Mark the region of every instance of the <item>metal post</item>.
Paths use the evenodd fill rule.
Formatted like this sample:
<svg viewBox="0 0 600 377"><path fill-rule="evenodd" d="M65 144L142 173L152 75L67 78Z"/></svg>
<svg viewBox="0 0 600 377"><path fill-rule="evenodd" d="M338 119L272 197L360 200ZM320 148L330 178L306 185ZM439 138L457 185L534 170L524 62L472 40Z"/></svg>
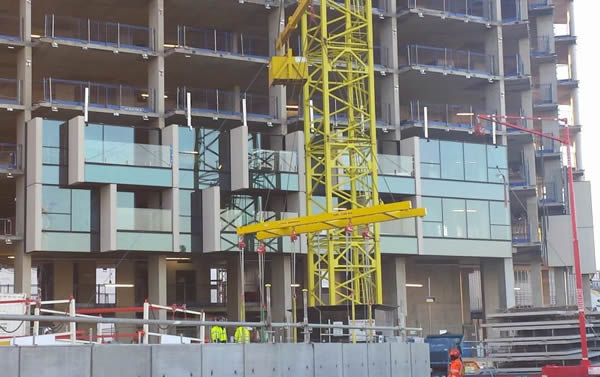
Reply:
<svg viewBox="0 0 600 377"><path fill-rule="evenodd" d="M71 322L69 323L70 333L70 340L72 344L76 344L76 324L75 322ZM69 302L69 316L74 318L76 315L76 311L75 300L72 296Z"/></svg>
<svg viewBox="0 0 600 377"><path fill-rule="evenodd" d="M247 127L247 109L246 94L244 94L244 98L242 98L242 107L243 125L245 127Z"/></svg>
<svg viewBox="0 0 600 377"><path fill-rule="evenodd" d="M186 94L186 111L187 125L191 130L192 128L191 109L191 94L192 93L188 92Z"/></svg>
<svg viewBox="0 0 600 377"><path fill-rule="evenodd" d="M97 336L96 341L97 344L102 344L103 340L103 339L101 335L103 334L102 325L101 323L97 323L96 328L96 332Z"/></svg>
<svg viewBox="0 0 600 377"><path fill-rule="evenodd" d="M149 317L149 312L150 306L149 304L146 300L143 305L143 319L148 321ZM143 344L148 344L148 336L149 328L148 324L144 324L143 327Z"/></svg>
<svg viewBox="0 0 600 377"><path fill-rule="evenodd" d="M88 40L88 44L90 44L91 40L91 28L90 19L88 19L87 22L87 30Z"/></svg>
<svg viewBox="0 0 600 377"><path fill-rule="evenodd" d="M89 87L85 87L84 90L84 122L88 123L88 117L89 99Z"/></svg>
<svg viewBox="0 0 600 377"><path fill-rule="evenodd" d="M240 248L240 282L241 294L240 292L241 306L240 304L241 310L240 317L240 321L245 321L245 273L244 269L245 265L244 256L244 252L243 248Z"/></svg>
<svg viewBox="0 0 600 377"><path fill-rule="evenodd" d="M271 300L271 284L267 284L265 285L266 291L266 323L268 339L271 339L272 329L271 322L272 324Z"/></svg>
<svg viewBox="0 0 600 377"><path fill-rule="evenodd" d="M117 23L117 45L119 49L120 47L120 23Z"/></svg>
<svg viewBox="0 0 600 377"><path fill-rule="evenodd" d="M303 296L303 313L304 335L304 343L310 343L310 333L308 325L308 292L307 288L302 290Z"/></svg>
<svg viewBox="0 0 600 377"><path fill-rule="evenodd" d="M55 36L55 16L56 15L52 14L52 38L56 37Z"/></svg>
<svg viewBox="0 0 600 377"><path fill-rule="evenodd" d="M39 335L39 321L34 321L33 328L33 334L34 338ZM39 316L40 314L40 310L39 305L37 302L34 311L34 315ZM34 343L35 345L35 340Z"/></svg>
<svg viewBox="0 0 600 377"><path fill-rule="evenodd" d="M89 343L92 344L93 342L93 330L90 326L88 333Z"/></svg>
<svg viewBox="0 0 600 377"><path fill-rule="evenodd" d="M428 128L428 110L427 106L424 106L423 109L424 128L424 137L427 139L429 139Z"/></svg>
<svg viewBox="0 0 600 377"><path fill-rule="evenodd" d="M217 35L216 35L217 33L216 28L213 33L214 35L214 51L217 51Z"/></svg>

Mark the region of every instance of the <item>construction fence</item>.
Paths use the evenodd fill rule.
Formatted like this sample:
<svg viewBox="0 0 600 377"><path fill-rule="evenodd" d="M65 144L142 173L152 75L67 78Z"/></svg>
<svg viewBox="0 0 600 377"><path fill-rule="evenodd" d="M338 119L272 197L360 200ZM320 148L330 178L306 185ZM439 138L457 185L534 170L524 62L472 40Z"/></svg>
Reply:
<svg viewBox="0 0 600 377"><path fill-rule="evenodd" d="M0 347L3 375L14 377L62 377L66 376L89 377L182 377L368 377L430 377L430 364L428 346L422 343L372 343L366 344L316 343L312 344L209 344L174 345L71 345L38 347L34 346Z"/></svg>

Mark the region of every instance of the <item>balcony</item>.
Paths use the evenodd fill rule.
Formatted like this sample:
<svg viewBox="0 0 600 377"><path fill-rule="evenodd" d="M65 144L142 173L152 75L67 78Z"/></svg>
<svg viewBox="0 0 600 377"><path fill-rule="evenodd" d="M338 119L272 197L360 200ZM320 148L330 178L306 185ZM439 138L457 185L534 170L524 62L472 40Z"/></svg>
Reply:
<svg viewBox="0 0 600 377"><path fill-rule="evenodd" d="M8 143L0 143L0 172L5 172L12 175L12 171L22 171L22 146L20 145Z"/></svg>
<svg viewBox="0 0 600 377"><path fill-rule="evenodd" d="M491 20L492 10L492 2L488 0L398 0L397 6L399 15L413 9L417 9L420 11L432 11L437 14L441 13L451 17L462 18L471 18L486 21Z"/></svg>
<svg viewBox="0 0 600 377"><path fill-rule="evenodd" d="M53 14L45 16L45 38L54 41L60 41L68 43L84 44L116 50L155 51L155 34L153 29L148 27L130 25L112 22L96 21L88 19L70 17L66 16L58 16Z"/></svg>
<svg viewBox="0 0 600 377"><path fill-rule="evenodd" d="M3 107L12 108L13 105L22 105L22 81L20 80L4 78L0 78L0 103Z"/></svg>
<svg viewBox="0 0 600 377"><path fill-rule="evenodd" d="M549 12L551 12L553 7L553 0L528 0L528 7L530 12L535 12L539 13L544 12L544 13Z"/></svg>
<svg viewBox="0 0 600 377"><path fill-rule="evenodd" d="M95 140L85 139L85 162L95 164L115 165L145 167L168 168L172 167L172 146L118 142Z"/></svg>
<svg viewBox="0 0 600 377"><path fill-rule="evenodd" d="M576 43L577 37L571 33L571 29L569 24L554 24L554 35L555 43L563 43L572 44Z"/></svg>
<svg viewBox="0 0 600 377"><path fill-rule="evenodd" d="M533 102L534 106L556 106L556 99L554 94L554 90L552 84L543 84L536 86L533 90Z"/></svg>
<svg viewBox="0 0 600 377"><path fill-rule="evenodd" d="M172 232L172 215L171 210L166 209L136 208L117 208L117 250L124 250L161 251L173 251Z"/></svg>
<svg viewBox="0 0 600 377"><path fill-rule="evenodd" d="M182 87L177 89L177 99L176 106L179 111L187 111L187 93L190 93L191 105L191 113L211 117L230 117L238 119L242 116L242 98L246 98L246 110L248 119L261 120L272 120L279 119L280 117L277 97L250 93L239 93L217 89L199 89Z"/></svg>
<svg viewBox="0 0 600 377"><path fill-rule="evenodd" d="M236 33L211 29L203 29L182 25L177 26L178 37L177 48L196 51L199 53L216 53L220 56L225 53L232 56L251 57L265 59L270 55L269 47L269 43L267 39L242 33Z"/></svg>
<svg viewBox="0 0 600 377"><path fill-rule="evenodd" d="M384 154L378 154L377 158L378 172L379 175L394 176L399 176L410 177L414 176L414 158L411 156L394 155Z"/></svg>
<svg viewBox="0 0 600 377"><path fill-rule="evenodd" d="M146 114L154 112L155 106L154 95L154 91L146 88L138 88L130 86L97 83L82 81L66 80L51 78L45 78L43 81L43 92L44 94L42 103L55 107L82 107L84 103L85 88L89 88L89 108L96 110L115 113L137 113Z"/></svg>
<svg viewBox="0 0 600 377"><path fill-rule="evenodd" d="M248 165L250 172L250 187L256 189L274 189L288 191L297 191L299 183L297 153L293 151L279 151L260 149L256 149L249 152L248 161Z"/></svg>
<svg viewBox="0 0 600 377"><path fill-rule="evenodd" d="M0 237L5 238L16 235L16 220L13 216L8 218L0 218Z"/></svg>
<svg viewBox="0 0 600 377"><path fill-rule="evenodd" d="M501 6L502 8L502 23L512 23L519 22L524 20L523 15L521 9L521 0L502 0Z"/></svg>
<svg viewBox="0 0 600 377"><path fill-rule="evenodd" d="M474 132L476 127L477 122L475 116L479 111L470 105L444 104L433 104L422 102L417 100L409 101L408 106L401 105L401 127L423 127L424 117L424 108L427 107L428 117L429 128L452 129L460 131Z"/></svg>
<svg viewBox="0 0 600 377"><path fill-rule="evenodd" d="M532 235L531 226L526 218L523 220L518 220L512 223L512 241L513 245L517 246L521 245L535 243L532 239Z"/></svg>
<svg viewBox="0 0 600 377"><path fill-rule="evenodd" d="M379 45L373 47L374 61L375 69L378 70L384 71L391 68L392 64L391 59L389 52L389 48L384 46Z"/></svg>
<svg viewBox="0 0 600 377"><path fill-rule="evenodd" d="M541 36L532 39L531 44L531 53L533 58L540 59L546 59L553 58L555 53L552 38L549 36Z"/></svg>
<svg viewBox="0 0 600 377"><path fill-rule="evenodd" d="M565 202L565 196L563 192L562 183L554 182L543 182L538 185L538 191L541 195L541 199L539 199L540 204L548 206L559 205L563 205Z"/></svg>
<svg viewBox="0 0 600 377"><path fill-rule="evenodd" d="M504 56L504 73L505 77L521 77L526 75L523 62L519 54L513 55Z"/></svg>
<svg viewBox="0 0 600 377"><path fill-rule="evenodd" d="M529 166L524 162L518 162L516 163L509 163L509 180L511 189L515 188L518 189L531 187L532 185L529 178Z"/></svg>
<svg viewBox="0 0 600 377"><path fill-rule="evenodd" d="M0 15L0 39L9 42L22 41L20 22L20 18L17 16L4 15Z"/></svg>
<svg viewBox="0 0 600 377"><path fill-rule="evenodd" d="M477 52L469 51L418 45L407 45L399 49L399 63L400 67L411 67L421 69L426 67L431 68L464 73L470 73L486 75L495 75L496 71L493 56Z"/></svg>

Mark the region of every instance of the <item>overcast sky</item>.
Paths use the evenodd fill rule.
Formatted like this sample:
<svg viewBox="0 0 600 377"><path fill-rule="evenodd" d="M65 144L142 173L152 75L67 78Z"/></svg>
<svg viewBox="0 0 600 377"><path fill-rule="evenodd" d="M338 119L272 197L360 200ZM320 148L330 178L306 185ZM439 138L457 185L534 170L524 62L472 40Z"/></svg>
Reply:
<svg viewBox="0 0 600 377"><path fill-rule="evenodd" d="M600 123L600 105L598 92L600 88L600 35L598 31L600 10L600 0L575 0L575 18L577 42L577 71L579 82L579 101L580 115L583 131L583 166L586 178L592 182L592 199L594 215L594 223L596 254L596 266L600 265L600 142Z"/></svg>

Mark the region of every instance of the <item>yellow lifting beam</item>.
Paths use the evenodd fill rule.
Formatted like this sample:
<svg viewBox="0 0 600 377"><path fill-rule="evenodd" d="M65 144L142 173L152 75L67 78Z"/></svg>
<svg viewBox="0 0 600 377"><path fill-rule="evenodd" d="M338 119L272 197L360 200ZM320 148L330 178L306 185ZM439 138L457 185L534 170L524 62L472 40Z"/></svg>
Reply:
<svg viewBox="0 0 600 377"><path fill-rule="evenodd" d="M410 201L398 202L378 205L370 207L366 207L321 214L261 223L242 226L237 228L237 234L241 236L251 234L256 234L256 239L261 240L295 234L310 233L315 233L336 228L343 228L350 224L353 225L365 225L405 218L416 217L423 217L427 214L425 208L413 208Z"/></svg>

